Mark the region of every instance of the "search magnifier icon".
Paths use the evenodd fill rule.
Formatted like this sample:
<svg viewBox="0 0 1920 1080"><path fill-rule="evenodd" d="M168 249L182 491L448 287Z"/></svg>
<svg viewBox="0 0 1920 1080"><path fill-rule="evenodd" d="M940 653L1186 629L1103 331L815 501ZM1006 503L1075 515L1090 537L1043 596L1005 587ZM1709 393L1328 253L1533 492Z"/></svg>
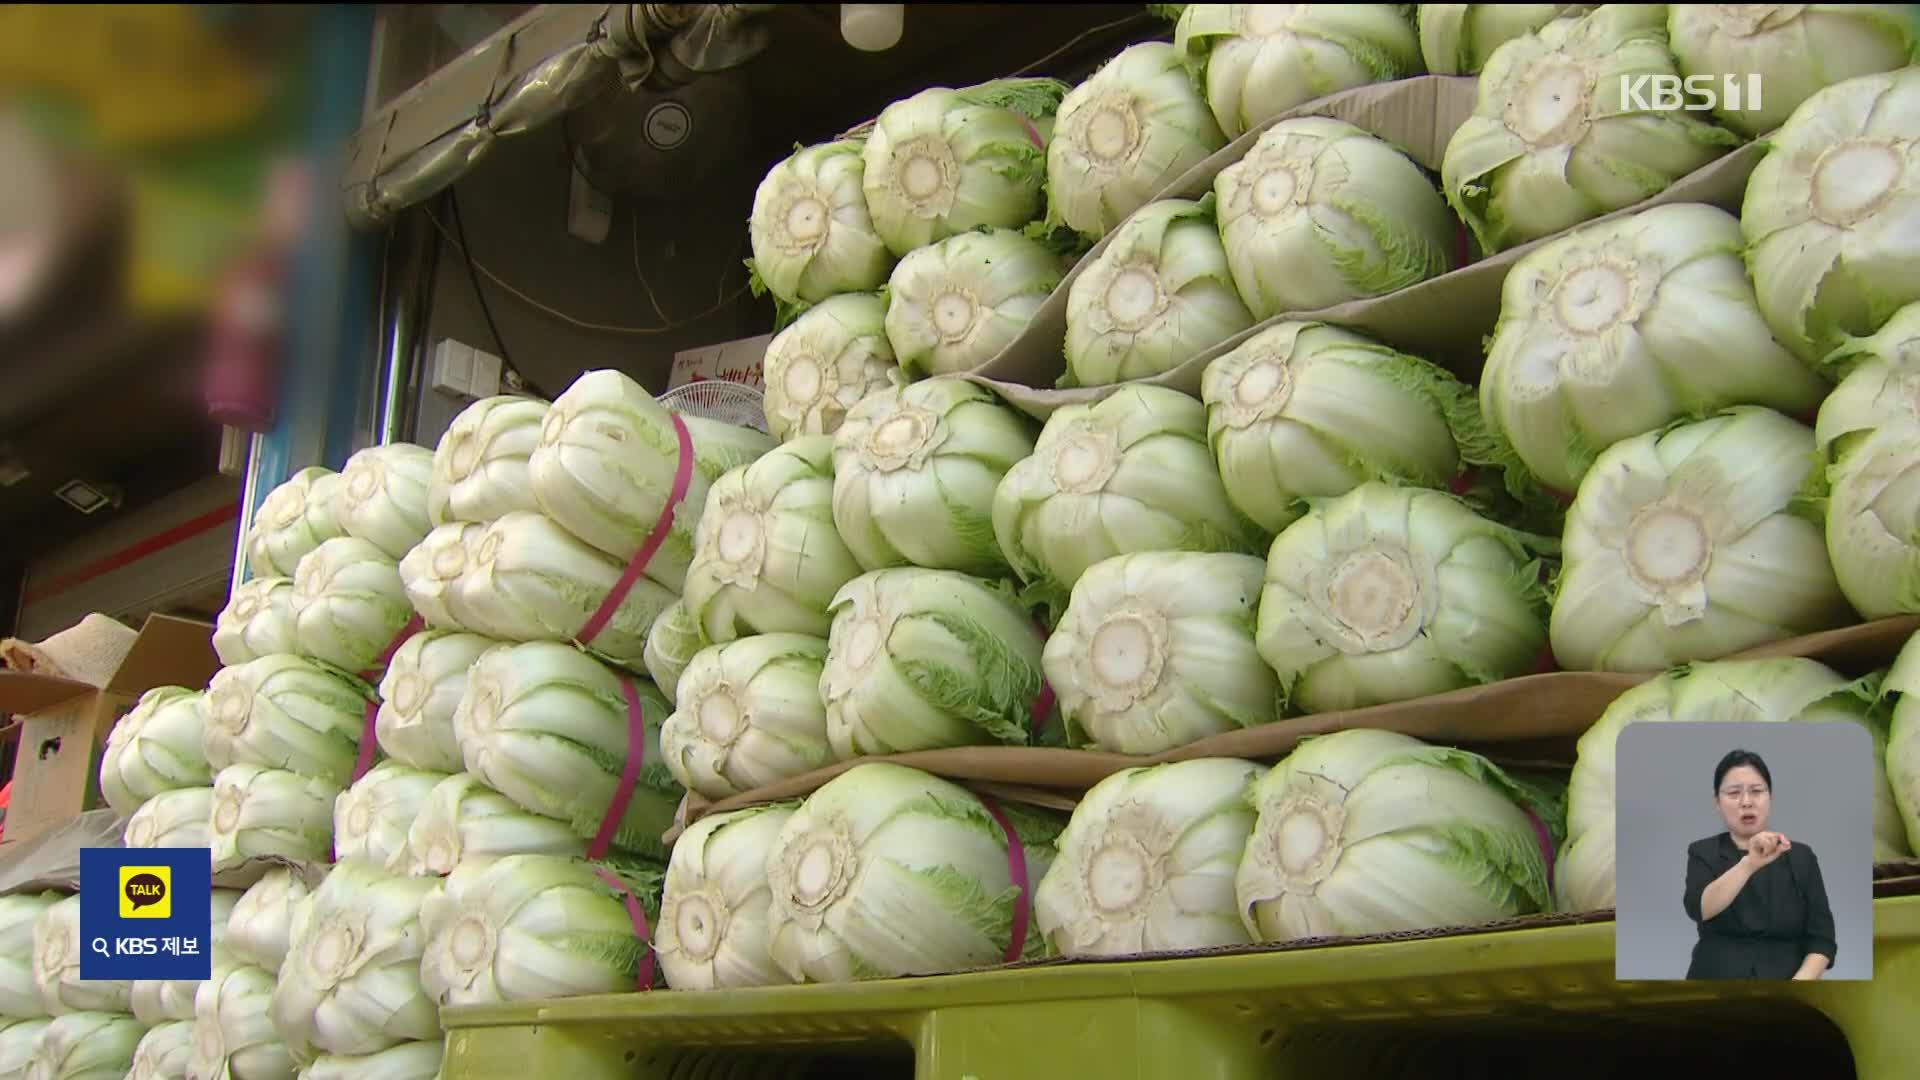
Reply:
<svg viewBox="0 0 1920 1080"><path fill-rule="evenodd" d="M93 952L104 957L110 957L107 941L104 937L97 937L93 938L90 944Z"/></svg>

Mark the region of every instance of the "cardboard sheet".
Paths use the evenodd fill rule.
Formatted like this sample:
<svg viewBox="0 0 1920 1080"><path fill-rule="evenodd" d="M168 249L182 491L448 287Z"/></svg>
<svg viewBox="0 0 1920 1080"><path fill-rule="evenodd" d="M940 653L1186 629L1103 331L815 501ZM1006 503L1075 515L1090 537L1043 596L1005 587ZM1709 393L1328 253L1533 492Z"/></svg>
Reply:
<svg viewBox="0 0 1920 1080"><path fill-rule="evenodd" d="M1395 731L1428 741L1466 747L1508 766L1566 767L1572 765L1574 744L1617 696L1653 675L1579 672L1551 672L1461 689L1408 702L1284 719L1269 724L1221 734L1151 757L1072 749L998 746L963 747L862 759L900 763L984 790L990 784L1001 797L1059 809L1070 809L1076 796L1114 772L1133 767L1205 757L1233 757L1270 762L1285 756L1304 737L1363 727ZM1802 656L1825 662L1851 675L1888 665L1920 625L1920 616L1900 616L1774 643L1736 657ZM709 814L762 803L803 797L860 762L842 762L715 803L690 794L680 810L683 824Z"/></svg>
<svg viewBox="0 0 1920 1080"><path fill-rule="evenodd" d="M1288 118L1322 116L1345 120L1400 147L1415 160L1437 173L1447 140L1472 111L1477 80L1471 77L1420 76L1348 90L1311 102L1266 121L1213 154L1158 192L1151 201L1169 198L1197 199L1209 192L1218 173L1243 158L1268 128ZM1051 387L1065 370L1063 352L1067 298L1075 279L1109 244L1111 232L1084 255L1039 308L1018 339L970 373L988 386ZM1045 413L1026 410L1043 419Z"/></svg>
<svg viewBox="0 0 1920 1080"><path fill-rule="evenodd" d="M1380 297L1356 300L1312 312L1286 314L1265 321L1161 375L1137 381L1175 388L1197 397L1205 366L1258 333L1280 321L1321 321L1346 328L1443 366L1470 383L1478 380L1487 337L1494 331L1505 277L1518 260L1555 238L1549 237L1484 258L1446 274ZM1339 116L1400 145L1422 164L1437 170L1446 139L1471 110L1473 79L1427 76L1350 91L1307 106L1301 112ZM1032 417L1043 420L1060 407L1099 401L1126 384L1061 390L1052 388L1064 367L1065 295L1085 259L1038 311L1022 338L968 376ZM1760 144L1749 143L1684 177L1656 196L1594 220L1611 220L1672 203L1703 202L1737 213L1750 175L1764 153ZM1245 154L1248 135L1190 171L1173 195L1204 193L1216 173ZM1410 126L1419 117L1434 127L1424 143Z"/></svg>

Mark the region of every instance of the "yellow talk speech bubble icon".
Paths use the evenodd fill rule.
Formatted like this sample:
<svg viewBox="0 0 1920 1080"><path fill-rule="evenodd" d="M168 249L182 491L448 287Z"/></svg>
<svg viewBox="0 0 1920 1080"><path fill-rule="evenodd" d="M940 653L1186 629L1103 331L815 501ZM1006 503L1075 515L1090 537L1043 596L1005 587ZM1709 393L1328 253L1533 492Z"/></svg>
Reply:
<svg viewBox="0 0 1920 1080"><path fill-rule="evenodd" d="M124 918L166 919L171 917L171 866L124 866L120 868L119 917Z"/></svg>

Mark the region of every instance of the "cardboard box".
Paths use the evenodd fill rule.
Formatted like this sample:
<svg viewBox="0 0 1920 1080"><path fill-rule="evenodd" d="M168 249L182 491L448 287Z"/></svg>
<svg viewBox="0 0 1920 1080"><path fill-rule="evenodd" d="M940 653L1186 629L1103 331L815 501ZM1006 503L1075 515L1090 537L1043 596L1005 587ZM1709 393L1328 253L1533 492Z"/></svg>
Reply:
<svg viewBox="0 0 1920 1080"><path fill-rule="evenodd" d="M212 624L160 615L150 616L123 660L102 686L50 676L0 670L0 713L16 713L21 728L2 848L9 849L69 820L100 803L97 774L99 754L114 723L147 691L168 684L203 689L221 665L211 645Z"/></svg>
<svg viewBox="0 0 1920 1080"><path fill-rule="evenodd" d="M669 389L693 382L705 380L720 380L737 382L764 391L763 358L773 335L765 335L676 352L671 371Z"/></svg>

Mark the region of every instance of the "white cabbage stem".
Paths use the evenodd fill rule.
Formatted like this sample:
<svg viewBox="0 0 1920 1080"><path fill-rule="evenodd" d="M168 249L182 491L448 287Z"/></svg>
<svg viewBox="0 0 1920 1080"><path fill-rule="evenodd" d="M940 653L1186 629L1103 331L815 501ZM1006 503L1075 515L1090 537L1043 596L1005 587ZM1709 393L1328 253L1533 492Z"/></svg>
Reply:
<svg viewBox="0 0 1920 1080"><path fill-rule="evenodd" d="M723 643L754 634L785 632L824 637L830 624L827 608L836 592L862 569L834 527L832 513L834 485L831 436L809 436L780 445L752 464L730 472L715 483L696 538L696 550L682 603L706 642Z"/></svg>
<svg viewBox="0 0 1920 1080"><path fill-rule="evenodd" d="M297 652L296 622L293 610L293 582L290 577L264 576L251 579L234 589L229 602L219 615L213 637L213 646L222 663L229 665L241 664L265 655Z"/></svg>
<svg viewBox="0 0 1920 1080"><path fill-rule="evenodd" d="M1266 328L1208 364L1201 379L1201 396L1207 407L1209 441L1227 495L1235 508L1275 535L1306 512L1310 500L1344 494L1370 480L1387 480L1444 489L1469 464L1502 464L1480 421L1471 389L1437 366L1328 324L1288 321Z"/></svg>
<svg viewBox="0 0 1920 1080"><path fill-rule="evenodd" d="M384 866L404 852L410 828L421 812L431 792L448 774L412 768L390 760L376 765L337 797L334 809L334 851L336 859L363 858Z"/></svg>
<svg viewBox="0 0 1920 1080"><path fill-rule="evenodd" d="M1031 423L980 386L958 378L935 378L871 395L856 405L833 439L833 521L842 541L866 570L907 565L993 576L1004 576L1007 560L992 536L994 490L1011 468L1034 452Z"/></svg>
<svg viewBox="0 0 1920 1080"><path fill-rule="evenodd" d="M245 965L216 966L212 979L202 983L195 998L190 1076L236 1080L292 1080L297 1063L272 1026L269 1012L270 998L274 984L274 974L259 968Z"/></svg>
<svg viewBox="0 0 1920 1080"><path fill-rule="evenodd" d="M1231 505L1207 445L1205 408L1195 399L1163 386L1129 385L1095 404L1061 407L1049 417L1032 455L1011 468L993 496L993 526L999 545L1022 580L1033 590L1062 605L1085 570L1100 560L1136 551L1226 551L1253 554L1262 546L1260 531Z"/></svg>
<svg viewBox="0 0 1920 1080"><path fill-rule="evenodd" d="M1478 81L1478 105L1448 142L1440 171L1446 196L1487 252L1500 251L1543 237L1657 195L1673 182L1732 150L1742 139L1695 114L1644 95L1637 101L1621 92L1626 82L1649 76L1677 78L1680 74L1668 46L1662 5L1609 4L1583 17L1562 19L1506 43L1490 57Z"/></svg>
<svg viewBox="0 0 1920 1080"><path fill-rule="evenodd" d="M829 435L836 431L853 405L872 392L905 384L885 327L887 301L875 294L862 292L833 296L811 307L769 342L762 362L766 389L764 407L770 433L783 441L810 435Z"/></svg>
<svg viewBox="0 0 1920 1080"><path fill-rule="evenodd" d="M1265 565L1256 555L1160 552L1123 555L1097 563L1076 583L1067 612L1045 644L1044 672L1070 725L1095 749L1146 756L1179 747L1210 735L1270 722L1276 718L1279 684L1256 650L1253 631Z"/></svg>
<svg viewBox="0 0 1920 1080"><path fill-rule="evenodd" d="M257 573L292 578L301 560L326 540L348 535L336 517L335 499L340 489L340 474L324 468L314 467L300 470L269 494L257 511L247 540L251 567Z"/></svg>
<svg viewBox="0 0 1920 1080"><path fill-rule="evenodd" d="M457 585L467 566L468 551L487 527L474 523L461 522L437 527L399 562L397 569L409 604L429 628L448 630L465 630L451 609Z"/></svg>
<svg viewBox="0 0 1920 1080"><path fill-rule="evenodd" d="M668 768L686 788L717 801L828 765L834 756L828 740L827 712L818 687L829 650L826 639L793 633L767 633L704 649L694 657L679 682L676 709L661 728L661 747Z"/></svg>
<svg viewBox="0 0 1920 1080"><path fill-rule="evenodd" d="M426 448L406 443L394 443L364 448L347 460L337 498L337 518L348 535L369 542L394 562L401 558L430 531L427 490L433 473L433 453Z"/></svg>
<svg viewBox="0 0 1920 1080"><path fill-rule="evenodd" d="M1762 405L1794 416L1815 408L1831 387L1772 338L1754 302L1740 256L1739 225L1731 215L1705 204L1678 204L1582 228L1530 251L1509 273L1480 385L1481 404L1487 420L1543 484L1572 493L1599 452L1624 439L1656 430L1682 417L1705 415L1734 404Z"/></svg>
<svg viewBox="0 0 1920 1080"><path fill-rule="evenodd" d="M228 919L226 946L236 961L277 973L284 961L294 906L310 893L305 879L292 869L277 867L270 869L241 895Z"/></svg>
<svg viewBox="0 0 1920 1080"><path fill-rule="evenodd" d="M514 511L538 511L538 505L532 495L527 462L540 437L548 407L544 401L514 396L494 396L474 402L455 417L433 452L427 496L427 519L436 527L455 522L487 523Z"/></svg>
<svg viewBox="0 0 1920 1080"><path fill-rule="evenodd" d="M144 802L168 790L207 785L212 777L202 746L207 695L175 686L165 686L146 691L131 710L112 727L101 760L99 775L100 787L107 804L122 816L130 815Z"/></svg>
<svg viewBox="0 0 1920 1080"><path fill-rule="evenodd" d="M1271 118L1306 103L1351 88L1419 73L1422 68L1420 43L1403 5L1367 4L1187 4L1176 25L1174 46L1185 58L1226 136L1234 139Z"/></svg>
<svg viewBox="0 0 1920 1080"><path fill-rule="evenodd" d="M963 232L905 254L889 278L885 331L903 371L912 376L961 374L986 364L1018 339L1042 304L1064 276L1061 261L1049 248L1013 230L998 229L988 232Z"/></svg>
<svg viewBox="0 0 1920 1080"><path fill-rule="evenodd" d="M1422 55L1427 72L1437 75L1478 75L1494 51L1513 38L1535 32L1562 15L1581 15L1597 6L1590 4L1419 4L1417 18Z"/></svg>
<svg viewBox="0 0 1920 1080"><path fill-rule="evenodd" d="M792 981L818 983L959 971L1001 962L1010 946L1015 898L1004 830L973 794L945 780L892 763L868 762L854 767L814 792L785 823L765 860L770 902L768 928L770 957ZM1043 877L1052 857L1052 845L1022 837L1029 881ZM1040 935L1032 933L1025 944L1028 954L1039 955Z"/></svg>
<svg viewBox="0 0 1920 1080"><path fill-rule="evenodd" d="M653 622L643 654L644 665L650 678L670 702L677 702L677 683L690 660L703 646L700 628L688 613L683 600L674 603Z"/></svg>
<svg viewBox="0 0 1920 1080"><path fill-rule="evenodd" d="M894 260L875 231L862 188L864 166L861 141L845 140L802 148L771 168L756 190L749 222L755 276L774 296L788 304L815 304L829 301L835 294L865 292L883 285Z"/></svg>
<svg viewBox="0 0 1920 1080"><path fill-rule="evenodd" d="M669 410L634 380L613 369L584 372L552 404L528 466L532 492L542 511L568 532L610 556L624 568L671 508L671 527L646 567L646 576L672 592L680 592L692 556L693 538L711 484L729 469L751 462L776 443L771 437L755 430L690 416L681 416L694 449L689 483L678 507L669 507L680 456L679 442Z"/></svg>
<svg viewBox="0 0 1920 1080"><path fill-rule="evenodd" d="M130 987L131 1012L145 1024L156 1025L171 1021L191 1021L195 1015L195 995L206 980L185 979L181 980L134 980ZM243 894L240 890L217 888L210 893L210 939L208 945L210 962L214 971L235 961L226 946L231 914Z"/></svg>
<svg viewBox="0 0 1920 1080"><path fill-rule="evenodd" d="M570 535L553 520L538 513L514 512L485 527L466 549L460 575L452 584L446 608L463 628L505 641L575 641L620 580L625 567ZM627 593L604 628L588 643L593 650L625 665L638 664L653 620L674 601L673 592L642 576ZM454 556L436 557L436 570L454 564Z"/></svg>
<svg viewBox="0 0 1920 1080"><path fill-rule="evenodd" d="M655 946L668 986L680 990L732 989L785 984L791 980L774 962L769 951L769 911L772 900L765 862L795 806L787 804L753 807L731 813L707 815L688 827L675 844L667 871Z"/></svg>
<svg viewBox="0 0 1920 1080"><path fill-rule="evenodd" d="M1868 620L1920 611L1920 426L1902 425L1883 428L1847 451L1829 473L1830 493L1826 510L1827 549L1841 590L1858 613Z"/></svg>
<svg viewBox="0 0 1920 1080"><path fill-rule="evenodd" d="M190 1019L164 1022L151 1026L135 1048L127 1080L174 1080L188 1076L193 1044L194 1025ZM7 1075L7 1061L0 1055L0 1075Z"/></svg>
<svg viewBox="0 0 1920 1080"><path fill-rule="evenodd" d="M1064 351L1069 384L1083 386L1106 385L1163 374L1253 325L1256 320L1235 288L1233 272L1214 217L1212 200L1162 199L1141 209L1120 226L1069 288Z"/></svg>
<svg viewBox="0 0 1920 1080"><path fill-rule="evenodd" d="M349 672L361 672L375 666L385 649L413 615L395 560L370 543L353 537L327 541L303 559L295 573L292 600L299 652Z"/></svg>
<svg viewBox="0 0 1920 1080"><path fill-rule="evenodd" d="M577 835L569 823L530 813L469 774L461 773L446 777L431 790L408 827L405 851L394 853L386 868L415 876L445 876L456 868L512 854L543 854L580 857L586 853L586 841Z"/></svg>
<svg viewBox="0 0 1920 1080"><path fill-rule="evenodd" d="M1815 363L1853 338L1872 334L1902 306L1920 300L1920 253L1911 241L1914 217L1920 210L1920 83L1920 65L1891 72L1857 77L1816 92L1767 141L1767 154L1752 171L1740 215L1748 265L1760 308L1777 338L1804 359Z"/></svg>
<svg viewBox="0 0 1920 1080"><path fill-rule="evenodd" d="M1033 704L1042 687L1042 636L1020 604L1003 588L953 572L898 567L866 574L849 583L836 598L827 658L817 686L826 708L826 735L837 759L997 742L1019 745L1029 741Z"/></svg>
<svg viewBox="0 0 1920 1080"><path fill-rule="evenodd" d="M1876 862L1903 860L1911 854L1896 790L1888 785L1900 732L1889 742L1874 717L1870 684L1853 683L1824 665L1802 657L1698 663L1653 677L1620 695L1580 739L1568 791L1567 846L1556 862L1555 894L1559 910L1579 912L1615 907L1615 841L1617 770L1616 744L1625 725L1644 722L1764 721L1847 722L1861 724L1873 735L1873 857ZM1888 690L1907 685L1898 663L1886 682Z"/></svg>
<svg viewBox="0 0 1920 1080"><path fill-rule="evenodd" d="M1550 625L1554 656L1569 670L1656 672L1687 661L1714 659L1777 640L1845 625L1855 620L1834 576L1820 525L1797 504L1815 460L1812 432L1776 412L1743 406L1712 418L1622 441L1599 456L1567 515L1561 572Z"/></svg>
<svg viewBox="0 0 1920 1080"><path fill-rule="evenodd" d="M390 875L362 859L337 863L321 885L295 911L287 957L272 991L270 1010L273 1026L297 1060L317 1053L369 1054L406 1041L438 1038L441 1031L436 1007L420 986L420 964L427 940L419 921L420 906L435 884L432 879Z"/></svg>
<svg viewBox="0 0 1920 1080"><path fill-rule="evenodd" d="M319 1055L301 1071L300 1080L440 1080L445 1040L435 1040L409 1042L369 1055Z"/></svg>
<svg viewBox="0 0 1920 1080"><path fill-rule="evenodd" d="M0 896L0 1017L37 1017L47 1015L47 1009L35 981L35 970L38 953L34 943L35 926L40 916L63 897L50 891Z"/></svg>
<svg viewBox="0 0 1920 1080"><path fill-rule="evenodd" d="M144 802L129 818L123 833L123 846L130 848L207 848L209 840L208 824L212 805L212 788L200 787L163 792Z"/></svg>
<svg viewBox="0 0 1920 1080"><path fill-rule="evenodd" d="M278 653L216 673L206 695L202 750L214 771L241 763L296 772L342 786L350 780L364 727L367 701L364 689L314 661Z"/></svg>
<svg viewBox="0 0 1920 1080"><path fill-rule="evenodd" d="M1059 853L1037 888L1034 911L1036 925L1054 951L1067 956L1131 955L1247 944L1251 940L1236 910L1233 874L1256 817L1246 801L1248 786L1263 772L1258 764L1232 759L1204 758L1114 773L1087 791L1058 841Z"/></svg>
<svg viewBox="0 0 1920 1080"><path fill-rule="evenodd" d="M76 895L52 903L37 917L32 933L33 979L46 1014L56 1016L89 1011L129 1013L131 1005L131 982L122 980L83 980L80 974L82 939L80 927L80 898Z"/></svg>
<svg viewBox="0 0 1920 1080"><path fill-rule="evenodd" d="M1846 375L1821 404L1815 427L1816 446L1828 461L1836 460L1850 441L1886 426L1920 426L1920 301L1903 306L1876 334L1852 341L1828 357L1829 368Z"/></svg>
<svg viewBox="0 0 1920 1080"><path fill-rule="evenodd" d="M1034 120L1047 124L1066 87L1050 80L1011 80L958 90L933 87L884 108L863 146L863 194L876 231L896 257L981 227L1017 228L1037 217L1043 203L1045 136Z"/></svg>
<svg viewBox="0 0 1920 1080"><path fill-rule="evenodd" d="M1890 729L1883 760L1890 794L1898 820L1904 828L1907 852L1920 852L1920 643L1919 635L1904 646L1885 678L1882 688L1882 701L1892 702ZM1882 856L1896 834L1890 828L1876 831L1876 858Z"/></svg>
<svg viewBox="0 0 1920 1080"><path fill-rule="evenodd" d="M1522 790L1483 757L1388 731L1353 729L1306 740L1254 786L1248 802L1259 814L1235 878L1235 890L1247 929L1260 941L1378 934L1476 925L1552 910L1543 839Z"/></svg>
<svg viewBox="0 0 1920 1080"><path fill-rule="evenodd" d="M428 892L420 908L425 947L420 963L421 986L432 1000L444 1005L474 1005L632 991L649 950L626 907L625 894L599 877L594 863L550 855L511 855L497 860L462 864ZM635 878L628 882L650 925L658 919L658 881Z"/></svg>
<svg viewBox="0 0 1920 1080"><path fill-rule="evenodd" d="M1417 165L1397 148L1351 124L1329 118L1305 117L1282 121L1265 131L1243 159L1221 171L1214 184L1222 240L1236 289L1257 319L1317 310L1360 298L1384 295L1447 272L1453 266L1454 220L1441 196Z"/></svg>
<svg viewBox="0 0 1920 1080"><path fill-rule="evenodd" d="M0 1076L24 1077L26 1069L32 1058L34 1048L51 1024L49 1018L0 1018ZM159 1080L159 1077L143 1077L139 1080ZM15 1015L8 1013L0 1017L11 1017Z"/></svg>
<svg viewBox="0 0 1920 1080"><path fill-rule="evenodd" d="M1718 90L1713 114L1722 124L1755 139L1781 126L1799 106L1824 87L1857 77L1912 65L1920 51L1920 31L1910 5L1898 4L1668 4L1668 26L1672 47L1684 75L1708 79Z"/></svg>
<svg viewBox="0 0 1920 1080"><path fill-rule="evenodd" d="M214 872L236 869L257 858L279 858L302 865L324 862L331 842L332 807L342 787L332 782L250 764L235 764L221 770L216 776L209 832Z"/></svg>
<svg viewBox="0 0 1920 1080"><path fill-rule="evenodd" d="M1278 674L1282 702L1310 713L1330 712L1409 700L1526 674L1538 666L1546 643L1547 599L1540 563L1519 534L1478 515L1447 493L1370 482L1313 510L1278 536L1269 553L1256 633L1260 654Z"/></svg>
<svg viewBox="0 0 1920 1080"><path fill-rule="evenodd" d="M441 631L429 631L414 635L397 650L387 668L379 688L381 703L376 716L376 735L381 748L389 757L417 769L450 773L463 769L463 759L453 730L453 715L466 688L468 672L481 655L499 642L475 634Z"/></svg>
<svg viewBox="0 0 1920 1080"><path fill-rule="evenodd" d="M36 1042L24 1072L25 1080L106 1080L126 1076L131 1069L136 1047L147 1029L136 1018L113 1011L101 1010L75 1012L54 1018Z"/></svg>
<svg viewBox="0 0 1920 1080"><path fill-rule="evenodd" d="M467 771L528 810L572 825L580 836L595 836L607 813L631 748L628 707L620 676L576 648L550 643L532 643L491 649L475 665L453 723ZM616 826L613 842L622 849L663 856L661 837L673 821L683 790L664 765L658 743L660 726L671 710L655 689L640 679L630 683L644 715L644 767L625 813Z"/></svg>
<svg viewBox="0 0 1920 1080"><path fill-rule="evenodd" d="M1064 98L1047 151L1047 180L1050 218L1097 241L1226 143L1226 138L1185 69L1179 51L1168 43L1156 41L1130 45Z"/></svg>

